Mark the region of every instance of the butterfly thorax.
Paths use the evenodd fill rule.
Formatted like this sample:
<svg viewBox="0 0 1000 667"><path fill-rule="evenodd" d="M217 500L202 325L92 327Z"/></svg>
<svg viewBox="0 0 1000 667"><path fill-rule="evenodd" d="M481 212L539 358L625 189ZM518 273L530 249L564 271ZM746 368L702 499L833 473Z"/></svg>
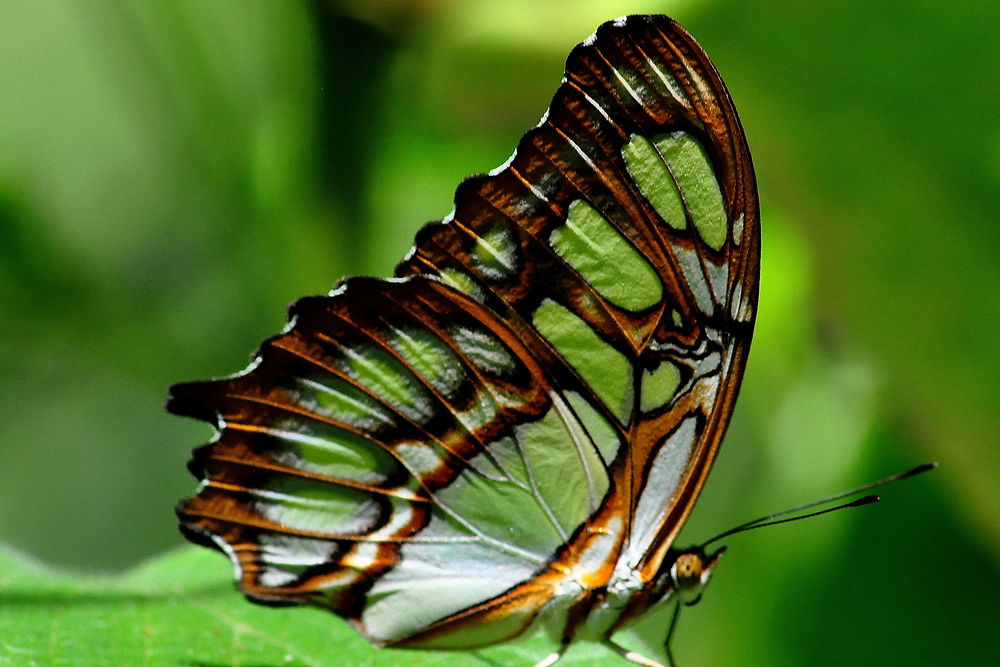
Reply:
<svg viewBox="0 0 1000 667"><path fill-rule="evenodd" d="M651 578L644 577L640 569L629 566L625 558L619 558L611 575L603 585L592 587L587 586L588 576L581 576L584 559L568 569L564 563L556 564L555 571L563 573L564 580L555 586L553 597L542 616L550 634L564 644L577 641L602 642L654 608L675 602L679 604L692 605L699 601L715 565L724 549L706 555L702 549L695 547L688 549L668 551L655 575ZM606 548L613 540L611 535L603 534L592 539L591 556L598 554L602 541ZM599 572L595 570L587 573L591 582Z"/></svg>

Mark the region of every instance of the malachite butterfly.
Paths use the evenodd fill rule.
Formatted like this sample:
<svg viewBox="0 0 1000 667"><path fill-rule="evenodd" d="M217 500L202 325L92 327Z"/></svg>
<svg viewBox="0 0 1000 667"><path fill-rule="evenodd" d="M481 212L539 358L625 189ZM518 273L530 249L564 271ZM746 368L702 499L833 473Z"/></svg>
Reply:
<svg viewBox="0 0 1000 667"><path fill-rule="evenodd" d="M375 645L463 650L503 642L542 627L552 640L551 665L573 641L602 641L628 660L655 665L613 643L611 636L657 607L696 600L719 554L672 546L705 481L734 406L750 343L758 291L759 213L753 168L743 130L725 85L706 54L688 33L666 16L633 16L606 23L569 55L563 80L540 124L525 134L507 163L459 185L452 214L423 228L392 279L347 278L327 296L303 298L291 307L287 331L264 342L248 370L226 379L173 386L168 409L215 424L217 438L195 452L190 468L201 481L198 494L177 508L182 530L191 540L217 548L231 557L241 591L255 603L316 605L342 616Z"/></svg>

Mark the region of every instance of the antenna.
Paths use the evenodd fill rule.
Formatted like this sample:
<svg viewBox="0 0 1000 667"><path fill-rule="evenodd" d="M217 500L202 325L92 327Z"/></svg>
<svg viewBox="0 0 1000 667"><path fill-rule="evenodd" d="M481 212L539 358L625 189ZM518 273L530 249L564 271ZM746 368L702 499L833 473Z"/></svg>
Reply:
<svg viewBox="0 0 1000 667"><path fill-rule="evenodd" d="M891 483L929 471L937 467L937 462L928 462L901 473L843 492L818 500L806 503L752 520L725 531L703 543L700 547L703 549L712 543L735 534L767 526L771 526L813 517L843 509L865 505L879 501L880 497L872 494L846 503L803 514L799 513Z"/></svg>

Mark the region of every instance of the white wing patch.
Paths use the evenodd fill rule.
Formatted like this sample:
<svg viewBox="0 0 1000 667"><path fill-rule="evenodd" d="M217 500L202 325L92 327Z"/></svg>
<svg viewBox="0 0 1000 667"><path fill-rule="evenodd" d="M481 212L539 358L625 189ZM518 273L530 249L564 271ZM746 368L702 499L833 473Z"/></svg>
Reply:
<svg viewBox="0 0 1000 667"><path fill-rule="evenodd" d="M632 522L632 531L622 560L629 569L638 567L639 562L649 549L660 527L664 513L670 509L682 474L686 468L697 433L696 418L692 416L682 421L675 431L661 444L646 477Z"/></svg>

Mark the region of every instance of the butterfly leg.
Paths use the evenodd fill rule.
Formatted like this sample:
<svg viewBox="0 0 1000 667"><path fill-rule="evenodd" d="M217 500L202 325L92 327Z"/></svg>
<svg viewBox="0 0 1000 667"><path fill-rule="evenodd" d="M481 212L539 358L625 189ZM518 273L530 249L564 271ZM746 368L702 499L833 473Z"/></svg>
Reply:
<svg viewBox="0 0 1000 667"><path fill-rule="evenodd" d="M558 661L563 655L568 647L564 644L560 649L550 654L534 665L533 667L550 667Z"/></svg>
<svg viewBox="0 0 1000 667"><path fill-rule="evenodd" d="M664 648L667 658L668 664L671 667L676 667L676 663L674 660L671 649L672 638L677 626L678 621L681 608L681 603L679 600L675 605L671 618L670 624L664 642Z"/></svg>
<svg viewBox="0 0 1000 667"><path fill-rule="evenodd" d="M605 640L603 644L612 650L626 660L644 667L666 667L660 663L645 657L633 651L624 648L616 644L610 640Z"/></svg>

